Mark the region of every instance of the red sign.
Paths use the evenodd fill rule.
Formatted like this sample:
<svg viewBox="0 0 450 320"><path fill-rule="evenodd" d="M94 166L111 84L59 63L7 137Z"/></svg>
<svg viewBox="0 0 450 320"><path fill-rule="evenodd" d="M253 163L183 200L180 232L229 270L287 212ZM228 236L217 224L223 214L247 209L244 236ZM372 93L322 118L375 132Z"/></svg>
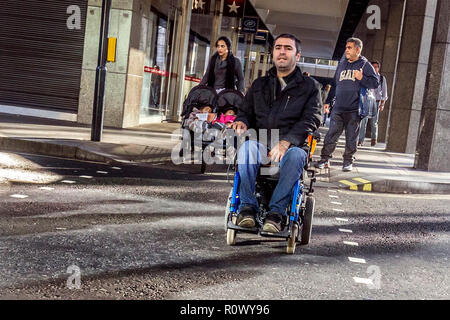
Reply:
<svg viewBox="0 0 450 320"><path fill-rule="evenodd" d="M152 67L145 66L144 68L144 72L155 74L162 76L167 77L169 76L169 72L164 70L160 70L156 68ZM189 76L185 76L185 80L191 81L199 83L201 82L201 79L199 78ZM177 76L176 74L172 73L172 76L176 78Z"/></svg>

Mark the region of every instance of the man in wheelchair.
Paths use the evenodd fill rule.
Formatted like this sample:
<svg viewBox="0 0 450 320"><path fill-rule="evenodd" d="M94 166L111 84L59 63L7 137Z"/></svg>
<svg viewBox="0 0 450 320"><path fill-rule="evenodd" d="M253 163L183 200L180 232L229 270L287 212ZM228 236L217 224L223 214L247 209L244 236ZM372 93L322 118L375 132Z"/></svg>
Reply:
<svg viewBox="0 0 450 320"><path fill-rule="evenodd" d="M303 76L302 71L295 64L300 60L301 52L301 41L291 34L281 34L275 40L273 54L274 67L269 70L268 74L255 80L246 95L243 105L240 109L232 127L239 135L250 129L260 130L267 129L267 141L271 141L271 130L278 130L279 140L266 146L254 140L248 140L238 149L237 159L240 182L239 190L240 202L238 209L237 226L244 228L255 228L258 203L254 195L256 181L261 162L267 156L280 167L280 177L271 198L269 205L270 210L264 221L263 232L279 233L283 228L287 217L286 209L289 205L290 195L295 184L299 180L307 160L307 153L304 149L307 145L307 137L319 127L322 119L322 106L320 86L318 82L312 78Z"/></svg>

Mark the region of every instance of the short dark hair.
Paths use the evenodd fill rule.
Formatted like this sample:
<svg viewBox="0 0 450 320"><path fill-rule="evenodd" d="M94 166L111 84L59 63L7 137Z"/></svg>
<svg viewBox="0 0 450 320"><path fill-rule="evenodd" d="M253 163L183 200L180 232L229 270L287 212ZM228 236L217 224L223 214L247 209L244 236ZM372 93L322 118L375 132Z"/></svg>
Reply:
<svg viewBox="0 0 450 320"><path fill-rule="evenodd" d="M375 60L371 62L372 66L373 64L377 64L380 69L381 69L381 63L377 60Z"/></svg>
<svg viewBox="0 0 450 320"><path fill-rule="evenodd" d="M355 46L360 48L362 52L363 46L363 41L358 38L352 37L348 39L347 39L346 43L351 42L355 44Z"/></svg>
<svg viewBox="0 0 450 320"><path fill-rule="evenodd" d="M299 52L301 52L301 41L295 36L291 34L287 33L284 33L277 36L274 41L274 46L276 42L279 38L288 38L294 41L295 43L296 50L296 54Z"/></svg>

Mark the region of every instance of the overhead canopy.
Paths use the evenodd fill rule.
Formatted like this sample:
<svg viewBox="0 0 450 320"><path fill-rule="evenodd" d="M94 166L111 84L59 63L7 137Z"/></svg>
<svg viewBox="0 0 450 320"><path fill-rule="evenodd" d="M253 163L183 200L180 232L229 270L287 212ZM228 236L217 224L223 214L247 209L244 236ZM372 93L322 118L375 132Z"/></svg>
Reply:
<svg viewBox="0 0 450 320"><path fill-rule="evenodd" d="M262 20L274 36L284 33L290 33L296 35L302 42L302 56L329 59L333 57L349 4L349 0L260 0L250 0Z"/></svg>

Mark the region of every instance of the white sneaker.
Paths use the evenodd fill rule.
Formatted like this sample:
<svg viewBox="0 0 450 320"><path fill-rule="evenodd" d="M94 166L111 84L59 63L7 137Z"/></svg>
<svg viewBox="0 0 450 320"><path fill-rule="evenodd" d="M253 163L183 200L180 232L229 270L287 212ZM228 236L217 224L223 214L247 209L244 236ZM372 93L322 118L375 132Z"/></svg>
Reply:
<svg viewBox="0 0 450 320"><path fill-rule="evenodd" d="M350 164L344 165L342 169L343 171L347 172L352 171L353 168L351 162Z"/></svg>

